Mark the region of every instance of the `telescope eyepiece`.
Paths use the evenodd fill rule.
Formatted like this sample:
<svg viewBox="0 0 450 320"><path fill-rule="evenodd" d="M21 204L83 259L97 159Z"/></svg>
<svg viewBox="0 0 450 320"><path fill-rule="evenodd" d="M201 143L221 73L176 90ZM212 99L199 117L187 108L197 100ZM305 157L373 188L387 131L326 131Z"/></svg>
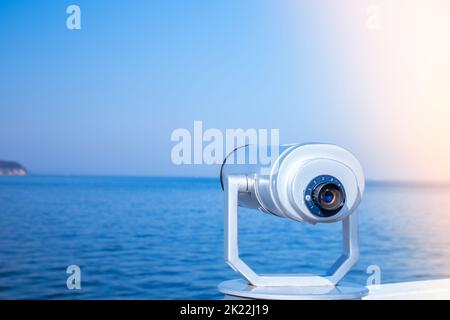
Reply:
<svg viewBox="0 0 450 320"><path fill-rule="evenodd" d="M345 190L341 182L335 177L328 175L322 175L313 179L309 184L305 192L304 199L307 206L311 213L319 217L330 217L338 213L344 206L346 198Z"/></svg>

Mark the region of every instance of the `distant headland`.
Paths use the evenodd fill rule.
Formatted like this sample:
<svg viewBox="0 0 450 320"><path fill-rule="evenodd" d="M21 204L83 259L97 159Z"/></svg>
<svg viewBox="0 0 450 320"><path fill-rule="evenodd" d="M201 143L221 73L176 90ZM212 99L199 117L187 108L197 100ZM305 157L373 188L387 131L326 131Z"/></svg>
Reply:
<svg viewBox="0 0 450 320"><path fill-rule="evenodd" d="M28 174L28 170L19 163L18 162L10 161L4 161L0 160L0 176L5 176L3 175L10 176L25 176Z"/></svg>

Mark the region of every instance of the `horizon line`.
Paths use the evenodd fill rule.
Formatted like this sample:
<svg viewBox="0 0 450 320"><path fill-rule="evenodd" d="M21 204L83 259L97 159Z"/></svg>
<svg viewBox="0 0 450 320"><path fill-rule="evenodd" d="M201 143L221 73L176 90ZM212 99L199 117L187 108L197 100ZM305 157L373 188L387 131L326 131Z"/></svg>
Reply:
<svg viewBox="0 0 450 320"><path fill-rule="evenodd" d="M184 176L168 175L135 174L59 174L37 173L30 173L25 176L15 176L18 177L79 177L108 177L115 178L113 177L122 178L160 178L183 179L197 179L220 180L220 176L210 176L188 175ZM440 187L450 187L450 181L443 181L435 180L437 181L425 180L422 181L418 180L392 180L372 178L366 178L366 184L374 186L374 185L391 186L403 186ZM4 175L3 177L14 177L12 176Z"/></svg>

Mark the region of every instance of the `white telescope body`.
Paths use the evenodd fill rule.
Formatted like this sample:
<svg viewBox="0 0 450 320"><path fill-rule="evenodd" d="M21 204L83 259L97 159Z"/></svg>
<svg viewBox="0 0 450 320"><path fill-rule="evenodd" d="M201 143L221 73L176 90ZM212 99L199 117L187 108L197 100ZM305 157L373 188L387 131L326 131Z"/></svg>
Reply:
<svg viewBox="0 0 450 320"><path fill-rule="evenodd" d="M362 168L359 162L350 152L336 145L324 144L294 144L275 147L261 147L250 145L235 149L224 161L221 172L222 188L227 182L227 176L236 175L246 176L248 180L248 191L239 193L238 202L239 206L252 208L281 217L285 217L298 221L303 221L314 224L320 222L333 222L342 220L354 211L360 202L364 189L364 176ZM316 185L335 182L340 184L345 196L342 208L333 214L321 214L311 208L314 204L313 194L306 189L314 187L314 179L317 179ZM245 160L246 164L238 164ZM276 156L271 158L271 154Z"/></svg>

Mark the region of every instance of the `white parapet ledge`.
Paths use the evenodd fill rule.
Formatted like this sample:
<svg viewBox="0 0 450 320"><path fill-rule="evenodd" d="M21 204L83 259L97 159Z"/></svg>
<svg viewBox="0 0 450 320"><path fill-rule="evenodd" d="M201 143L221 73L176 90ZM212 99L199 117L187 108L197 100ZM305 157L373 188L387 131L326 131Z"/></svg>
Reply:
<svg viewBox="0 0 450 320"><path fill-rule="evenodd" d="M445 300L450 299L450 279L441 279L437 280L431 280L394 283L368 286L369 292L368 296L364 297L365 300L380 300L382 299L393 300Z"/></svg>

